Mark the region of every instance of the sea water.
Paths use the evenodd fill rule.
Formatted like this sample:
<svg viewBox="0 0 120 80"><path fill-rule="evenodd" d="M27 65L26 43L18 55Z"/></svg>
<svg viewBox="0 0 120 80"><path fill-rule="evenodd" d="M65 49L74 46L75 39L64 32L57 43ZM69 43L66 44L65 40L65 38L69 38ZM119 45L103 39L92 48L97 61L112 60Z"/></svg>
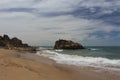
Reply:
<svg viewBox="0 0 120 80"><path fill-rule="evenodd" d="M52 47L43 47L41 48L46 48L48 49L43 49L42 51L40 47L40 51L37 52L38 55L44 56L54 60L58 63L63 64L73 65L78 66L91 66L95 67L108 68L112 68L120 70L120 47L118 46L108 46L110 47L105 46L97 47L94 46L90 47L86 47L86 49L78 50L80 49L76 50L64 50L60 49L56 50L52 49Z"/></svg>

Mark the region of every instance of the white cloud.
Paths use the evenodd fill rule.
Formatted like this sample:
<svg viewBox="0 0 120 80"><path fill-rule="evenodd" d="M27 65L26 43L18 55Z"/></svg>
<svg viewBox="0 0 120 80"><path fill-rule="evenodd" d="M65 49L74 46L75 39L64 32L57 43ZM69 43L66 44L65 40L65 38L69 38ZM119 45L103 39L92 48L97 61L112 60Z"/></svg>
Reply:
<svg viewBox="0 0 120 80"><path fill-rule="evenodd" d="M5 0L0 2L0 10L3 9L1 10L12 8L34 8L33 12L18 12L12 11L14 12L5 11L1 11L0 14L0 30L1 34L6 33L10 34L12 36L17 36L21 38L26 42L28 42L33 45L40 45L38 44L45 45L52 45L56 39L62 38L67 39L73 39L77 41L83 41L88 39L91 40L99 40L100 38L94 35L90 37L89 35L92 33L99 31L101 31L109 33L113 31L120 31L120 28L116 28L116 27L109 24L104 23L103 21L97 20L88 19L78 18L73 16L69 14L65 15L53 16L54 17L43 16L43 13L48 13L46 14L53 13L64 13L73 11L78 8L81 7L85 7L90 8L93 12L95 11L93 7L102 7L106 8L110 7L111 8L120 6L117 4L112 4L112 2L106 2L106 0L64 0L44 0L35 2L34 0ZM101 14L107 14L113 12L110 10L111 11L101 12ZM45 28L49 30L44 30Z"/></svg>
<svg viewBox="0 0 120 80"><path fill-rule="evenodd" d="M0 12L0 19L11 19L15 18L13 19L17 18L15 19L20 18L18 19L22 18L26 18L24 17L29 18L34 18L35 16L29 13L23 12L14 12L10 13L6 12L8 13L4 12Z"/></svg>
<svg viewBox="0 0 120 80"><path fill-rule="evenodd" d="M27 17L22 19L17 19L10 21L12 20L5 20L5 23L3 20L0 24L5 27L0 27L5 30L1 30L4 31L9 32L9 34L20 37L21 38L26 42L28 42L33 45L39 45L37 44L43 45L50 44L48 45L53 45L54 41L60 38L67 39L73 39L77 41L83 41L90 38L89 35L89 34L97 31L101 31L108 32L114 30L114 28L107 25L101 23L97 21L91 20L82 19L76 18L70 15L67 16L60 16L51 18L43 17L37 18L37 17L33 19L31 18L28 19ZM47 28L54 28L50 30L44 30L42 29L46 27ZM94 37L97 41L97 38L95 36L91 36L92 40L93 38ZM9 26L10 28L7 27ZM98 26L99 25L101 26Z"/></svg>

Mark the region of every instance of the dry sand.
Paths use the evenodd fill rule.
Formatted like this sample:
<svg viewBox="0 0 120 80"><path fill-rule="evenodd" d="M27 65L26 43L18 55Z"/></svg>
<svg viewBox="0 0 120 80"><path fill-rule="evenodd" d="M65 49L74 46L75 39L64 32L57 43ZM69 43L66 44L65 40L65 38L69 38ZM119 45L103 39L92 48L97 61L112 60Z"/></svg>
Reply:
<svg viewBox="0 0 120 80"><path fill-rule="evenodd" d="M38 56L34 54L26 53L20 53L16 51L10 50L0 49L0 80L120 80L120 71L116 72L108 70L104 70L90 67L78 67L66 65L59 64L55 63L55 61L49 59L44 57Z"/></svg>

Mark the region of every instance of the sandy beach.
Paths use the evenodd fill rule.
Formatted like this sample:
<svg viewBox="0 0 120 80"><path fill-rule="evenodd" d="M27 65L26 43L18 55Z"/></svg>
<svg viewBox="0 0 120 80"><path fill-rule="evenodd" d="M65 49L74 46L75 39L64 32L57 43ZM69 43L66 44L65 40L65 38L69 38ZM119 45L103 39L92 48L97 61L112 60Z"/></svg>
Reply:
<svg viewBox="0 0 120 80"><path fill-rule="evenodd" d="M0 80L119 80L120 78L120 71L115 71L102 69L90 67L86 67L82 66L80 67L72 66L68 65L58 64L54 61L50 59L40 56L35 55L37 54L29 53L23 53L13 50L0 49Z"/></svg>

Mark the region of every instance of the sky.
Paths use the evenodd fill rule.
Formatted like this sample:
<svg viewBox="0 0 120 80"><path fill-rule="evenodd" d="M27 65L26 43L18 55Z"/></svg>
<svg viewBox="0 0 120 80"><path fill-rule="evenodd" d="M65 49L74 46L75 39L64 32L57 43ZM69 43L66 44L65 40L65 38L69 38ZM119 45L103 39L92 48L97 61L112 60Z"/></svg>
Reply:
<svg viewBox="0 0 120 80"><path fill-rule="evenodd" d="M30 45L37 46L53 46L56 40L61 39L74 40L72 41L78 42L86 46L120 46L120 0L1 0L0 3L0 35L7 34L11 36L9 37L13 37L15 36L23 40L24 43L29 43Z"/></svg>

